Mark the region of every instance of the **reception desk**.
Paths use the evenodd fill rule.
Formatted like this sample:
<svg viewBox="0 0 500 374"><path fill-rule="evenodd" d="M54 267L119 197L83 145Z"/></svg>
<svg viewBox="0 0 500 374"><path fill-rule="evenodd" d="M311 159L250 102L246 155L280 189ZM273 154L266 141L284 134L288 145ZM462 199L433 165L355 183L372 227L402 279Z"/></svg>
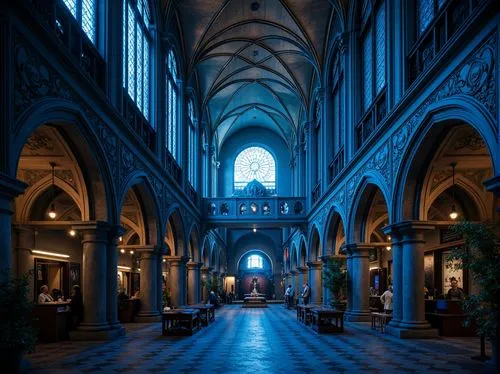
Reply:
<svg viewBox="0 0 500 374"><path fill-rule="evenodd" d="M70 310L69 302L57 302L55 303L36 304L33 309L34 325L38 332L38 340L42 342L55 342L69 339L69 331L71 324L71 318L72 314Z"/></svg>
<svg viewBox="0 0 500 374"><path fill-rule="evenodd" d="M436 300L425 300L426 319L430 323L432 327L438 329L441 336L476 336L476 327L474 322L469 327L464 327L464 323L466 319L466 315L463 311L461 300L434 299Z"/></svg>

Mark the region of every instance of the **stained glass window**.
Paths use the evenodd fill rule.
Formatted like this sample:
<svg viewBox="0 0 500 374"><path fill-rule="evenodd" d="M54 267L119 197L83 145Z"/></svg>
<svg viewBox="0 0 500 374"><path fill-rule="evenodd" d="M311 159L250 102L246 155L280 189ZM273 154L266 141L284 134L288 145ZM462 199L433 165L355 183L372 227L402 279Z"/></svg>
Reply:
<svg viewBox="0 0 500 374"><path fill-rule="evenodd" d="M188 173L188 177L190 182L193 187L197 187L195 186L196 162L195 156L196 152L196 123L194 111L194 106L193 101L191 98L188 102L188 114L189 126L188 137L189 151L188 149L189 154L188 167L189 168Z"/></svg>
<svg viewBox="0 0 500 374"><path fill-rule="evenodd" d="M386 83L386 13L384 1L377 1L375 6L368 9L371 13L365 15L364 20L361 44L362 56L362 72L363 76L362 87L362 101L364 111L368 110L372 104L374 99L383 89Z"/></svg>
<svg viewBox="0 0 500 374"><path fill-rule="evenodd" d="M63 2L66 6L75 19L80 25L82 29L94 45L96 44L97 13L96 11L97 5L97 0L63 0Z"/></svg>
<svg viewBox="0 0 500 374"><path fill-rule="evenodd" d="M150 69L151 37L149 31L150 24L146 0L140 0L136 1L128 0L124 0L123 21L123 86L131 99L134 101L146 119L149 120L150 91Z"/></svg>
<svg viewBox="0 0 500 374"><path fill-rule="evenodd" d="M251 269L252 268L257 268L262 269L263 267L263 260L261 256L257 255L251 255L248 257L247 264L247 268Z"/></svg>
<svg viewBox="0 0 500 374"><path fill-rule="evenodd" d="M237 155L234 165L234 189L237 190L243 189L250 181L256 180L270 190L274 190L276 186L276 168L275 161L270 152L260 147L248 147Z"/></svg>
<svg viewBox="0 0 500 374"><path fill-rule="evenodd" d="M167 90L166 94L167 99L166 118L167 123L166 126L167 149L177 161L178 158L177 145L177 137L178 128L177 119L178 102L177 71L177 64L174 52L171 48L167 56L167 73L166 82Z"/></svg>

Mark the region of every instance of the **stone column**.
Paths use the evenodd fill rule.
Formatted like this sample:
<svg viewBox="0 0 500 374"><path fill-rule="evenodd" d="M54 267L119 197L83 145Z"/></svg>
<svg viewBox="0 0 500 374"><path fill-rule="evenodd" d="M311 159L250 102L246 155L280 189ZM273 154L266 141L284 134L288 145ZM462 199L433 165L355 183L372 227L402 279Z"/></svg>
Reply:
<svg viewBox="0 0 500 374"><path fill-rule="evenodd" d="M348 277L350 284L350 295L348 309L346 313L346 319L350 321L370 321L369 298L369 249L372 247L362 244L349 244L347 248L349 255L348 259L350 263L348 266Z"/></svg>
<svg viewBox="0 0 500 374"><path fill-rule="evenodd" d="M204 283L204 285L202 289L202 302L206 302L208 301L209 293L208 288L206 283L209 278L210 270L212 270L208 267L202 267L201 270L201 277ZM238 290L236 289L237 285L235 283L235 297L237 297L238 293L237 294Z"/></svg>
<svg viewBox="0 0 500 374"><path fill-rule="evenodd" d="M320 305L322 302L322 261L314 261L312 262L308 262L307 264L309 268L309 284L311 291L311 297L310 302L311 304Z"/></svg>
<svg viewBox="0 0 500 374"><path fill-rule="evenodd" d="M439 331L430 328L430 326L425 319L424 282L424 232L427 230L434 230L434 226L418 221L406 221L394 225L401 234L402 254L402 294L403 298L402 309L402 319L397 328L391 328L390 333L402 338L417 338L436 337Z"/></svg>
<svg viewBox="0 0 500 374"><path fill-rule="evenodd" d="M181 306L185 304L183 297L183 291L185 268L184 261L183 257L175 256L171 256L166 260L170 263L169 282L171 297L171 301L173 306Z"/></svg>
<svg viewBox="0 0 500 374"><path fill-rule="evenodd" d="M384 233L391 236L391 247L393 263L392 274L393 298L393 317L390 323L390 327L397 327L402 319L403 307L403 297L402 289L403 285L402 280L402 249L401 236L393 224L384 228Z"/></svg>
<svg viewBox="0 0 500 374"><path fill-rule="evenodd" d="M140 310L136 318L137 322L155 322L160 320L160 315L157 303L157 289L159 285L158 264L159 253L154 246L149 246L149 247L137 250L140 254L140 290L141 294L140 303Z"/></svg>
<svg viewBox="0 0 500 374"><path fill-rule="evenodd" d="M199 298L200 292L200 270L201 264L196 262L187 262L188 282L188 294L187 301L188 305L198 304L200 302Z"/></svg>
<svg viewBox="0 0 500 374"><path fill-rule="evenodd" d="M0 173L0 277L5 269L12 269L13 266L11 253L12 243L11 245L12 217L13 212L12 203L15 197L24 192L27 185L19 180L10 177L3 173Z"/></svg>
<svg viewBox="0 0 500 374"><path fill-rule="evenodd" d="M298 274L298 279L299 287L302 287L304 283L308 283L308 268L306 267L299 267L297 268Z"/></svg>
<svg viewBox="0 0 500 374"><path fill-rule="evenodd" d="M81 224L75 225L72 228L82 233L83 237L82 243L83 247L82 286L84 316L82 321L77 330L70 333L72 340L106 340L114 338L120 335L121 331L117 329L111 329L108 323L107 316L108 295L107 282L107 257L108 237L110 229L109 225L104 222L86 222Z"/></svg>
<svg viewBox="0 0 500 374"><path fill-rule="evenodd" d="M290 273L291 283L294 291L294 295L295 301L298 297L298 296L300 293L298 282L298 273L296 270L292 270Z"/></svg>
<svg viewBox="0 0 500 374"><path fill-rule="evenodd" d="M31 226L16 226L16 235L17 239L16 252L17 257L16 262L16 269L17 275L25 274L31 271L32 273L34 266L34 260L31 251L35 247L34 243L35 231ZM35 300L35 295L38 295L38 290L34 290L34 283L35 282L31 281L31 285L28 290L28 300L33 301Z"/></svg>
<svg viewBox="0 0 500 374"><path fill-rule="evenodd" d="M121 330L122 333L126 332L118 319L118 292L117 277L118 255L117 243L120 236L124 234L125 230L120 226L114 226L110 231L108 236L107 255L107 282L108 290L107 319L111 328Z"/></svg>
<svg viewBox="0 0 500 374"><path fill-rule="evenodd" d="M322 286L323 304L326 308L330 306L331 297L331 293L329 289L325 284L325 282L322 282ZM321 257L322 263L322 278L324 273L325 274L328 262L329 256L323 256Z"/></svg>

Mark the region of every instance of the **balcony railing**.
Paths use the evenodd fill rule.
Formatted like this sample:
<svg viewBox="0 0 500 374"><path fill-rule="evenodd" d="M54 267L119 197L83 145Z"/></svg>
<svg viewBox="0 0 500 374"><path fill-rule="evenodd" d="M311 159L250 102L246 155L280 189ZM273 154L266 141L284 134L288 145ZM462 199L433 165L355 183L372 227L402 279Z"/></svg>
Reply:
<svg viewBox="0 0 500 374"><path fill-rule="evenodd" d="M98 85L103 92L105 92L106 82L106 63L98 51L64 4L59 0L29 0L28 4L34 15L38 17L52 29L59 40L65 45L67 49L86 74Z"/></svg>
<svg viewBox="0 0 500 374"><path fill-rule="evenodd" d="M435 58L448 42L462 26L467 23L478 7L487 0L462 0L458 1L452 0L447 3L436 15L434 19L425 32L420 36L408 55L409 75L409 84L413 83L431 64Z"/></svg>
<svg viewBox="0 0 500 374"><path fill-rule="evenodd" d="M301 220L306 219L305 198L297 197L275 197L247 197L209 198L203 199L203 213L208 220L232 221L239 220Z"/></svg>
<svg viewBox="0 0 500 374"><path fill-rule="evenodd" d="M321 179L314 187L312 191L312 199L313 203L314 203L319 200L319 199L321 196Z"/></svg>
<svg viewBox="0 0 500 374"><path fill-rule="evenodd" d="M360 149L364 145L367 140L384 119L387 113L386 89L384 88L379 94L366 113L356 127L356 150Z"/></svg>
<svg viewBox="0 0 500 374"><path fill-rule="evenodd" d="M166 162L165 167L168 174L171 175L174 180L181 186L182 184L182 170L175 159L174 158L168 150L166 152Z"/></svg>
<svg viewBox="0 0 500 374"><path fill-rule="evenodd" d="M156 133L154 129L153 129L132 100L125 91L123 96L124 100L124 107L123 105L124 112L123 114L126 121L130 126L139 136L141 138L148 148L155 152L156 140Z"/></svg>
<svg viewBox="0 0 500 374"><path fill-rule="evenodd" d="M345 156L344 155L344 147L342 146L338 152L336 154L332 160L329 165L329 183L333 182L333 181L338 174L344 169Z"/></svg>
<svg viewBox="0 0 500 374"><path fill-rule="evenodd" d="M198 203L198 194L191 184L188 181L186 191L189 198L193 203L193 204L197 205Z"/></svg>

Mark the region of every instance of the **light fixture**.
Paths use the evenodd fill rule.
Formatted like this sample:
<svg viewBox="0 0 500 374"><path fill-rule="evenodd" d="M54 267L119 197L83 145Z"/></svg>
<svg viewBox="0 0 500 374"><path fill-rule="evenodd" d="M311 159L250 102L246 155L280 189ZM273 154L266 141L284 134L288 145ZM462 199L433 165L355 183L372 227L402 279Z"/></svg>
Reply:
<svg viewBox="0 0 500 374"><path fill-rule="evenodd" d="M56 163L54 162L50 162L50 165L52 169L52 201L48 214L49 218L54 219L57 217L57 214L55 210L55 206L54 202L55 198L55 169Z"/></svg>
<svg viewBox="0 0 500 374"><path fill-rule="evenodd" d="M73 237L77 236L76 235L76 231L72 229L70 230L69 231L69 235Z"/></svg>
<svg viewBox="0 0 500 374"><path fill-rule="evenodd" d="M391 250L391 246L386 246L386 250L389 251Z"/></svg>
<svg viewBox="0 0 500 374"><path fill-rule="evenodd" d="M131 270L131 267L118 265L117 268L121 270Z"/></svg>
<svg viewBox="0 0 500 374"><path fill-rule="evenodd" d="M125 249L121 248L123 249L120 249L120 251L123 255L125 253Z"/></svg>
<svg viewBox="0 0 500 374"><path fill-rule="evenodd" d="M133 255L134 253L134 251L132 250L130 250L130 254Z"/></svg>
<svg viewBox="0 0 500 374"><path fill-rule="evenodd" d="M457 164L455 162L451 164L452 168L452 199L453 203L451 209L451 211L449 215L452 220L456 220L458 216L458 214L456 210L455 199L455 168Z"/></svg>
<svg viewBox="0 0 500 374"><path fill-rule="evenodd" d="M256 233L257 231L257 229L255 228L253 228L253 232Z"/></svg>
<svg viewBox="0 0 500 374"><path fill-rule="evenodd" d="M391 235L387 235L387 240L390 241L392 240Z"/></svg>
<svg viewBox="0 0 500 374"><path fill-rule="evenodd" d="M165 263L166 261L165 257L162 261Z"/></svg>
<svg viewBox="0 0 500 374"><path fill-rule="evenodd" d="M121 235L119 238L120 243L121 242L123 241L123 237Z"/></svg>
<svg viewBox="0 0 500 374"><path fill-rule="evenodd" d="M64 258L68 258L71 256L64 254L52 252L43 251L39 250L32 250L32 253L49 256L59 257Z"/></svg>

